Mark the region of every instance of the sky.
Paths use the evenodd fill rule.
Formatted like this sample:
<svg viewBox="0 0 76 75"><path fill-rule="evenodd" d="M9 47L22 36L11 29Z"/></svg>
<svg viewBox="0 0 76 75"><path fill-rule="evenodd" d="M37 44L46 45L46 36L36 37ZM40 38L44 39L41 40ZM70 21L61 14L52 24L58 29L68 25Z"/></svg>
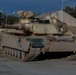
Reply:
<svg viewBox="0 0 76 75"><path fill-rule="evenodd" d="M0 10L6 13L7 14L11 14L13 12L17 12L18 10L31 11L35 12L36 13L43 13L50 12L57 11L62 9L62 0L0 0ZM76 4L76 0L63 0L63 9L65 6L69 6L74 7Z"/></svg>

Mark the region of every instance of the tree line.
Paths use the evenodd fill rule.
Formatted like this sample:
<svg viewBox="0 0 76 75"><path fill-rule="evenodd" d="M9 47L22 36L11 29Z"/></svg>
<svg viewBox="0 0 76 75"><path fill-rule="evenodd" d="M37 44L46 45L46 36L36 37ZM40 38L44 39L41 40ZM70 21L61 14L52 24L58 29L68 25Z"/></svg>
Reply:
<svg viewBox="0 0 76 75"><path fill-rule="evenodd" d="M18 23L19 21L19 17L11 15L7 15L1 12L0 13L0 25L7 24L5 23L10 24Z"/></svg>
<svg viewBox="0 0 76 75"><path fill-rule="evenodd" d="M76 18L76 6L72 7L69 6L65 6L64 11L72 16Z"/></svg>

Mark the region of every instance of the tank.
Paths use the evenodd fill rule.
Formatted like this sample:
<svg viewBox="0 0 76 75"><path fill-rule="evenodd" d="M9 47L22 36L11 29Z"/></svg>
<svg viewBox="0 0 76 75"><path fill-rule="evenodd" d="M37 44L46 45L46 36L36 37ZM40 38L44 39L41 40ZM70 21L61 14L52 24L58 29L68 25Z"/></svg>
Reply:
<svg viewBox="0 0 76 75"><path fill-rule="evenodd" d="M23 16L22 12L23 13L25 12L21 11L20 10L21 14L19 12L17 12L21 15L19 16L21 17L22 14L22 17L23 18L19 18L21 19L20 20L19 24L9 25L5 25L5 28L2 32L1 30L0 41L0 45L2 49L4 54L7 55L11 56L20 60L26 61L30 61L37 60L37 58L41 53L43 54L47 53L60 52L71 52L75 53L76 51L76 45L75 47L76 42L76 38L73 28L75 29L75 27L70 27L66 24L62 22L61 22L56 18L49 16L45 17L47 18L39 19L34 18L36 19L34 19L30 18L34 15L32 15L28 17L26 17L27 15L23 17ZM29 15L31 13L30 11Z"/></svg>

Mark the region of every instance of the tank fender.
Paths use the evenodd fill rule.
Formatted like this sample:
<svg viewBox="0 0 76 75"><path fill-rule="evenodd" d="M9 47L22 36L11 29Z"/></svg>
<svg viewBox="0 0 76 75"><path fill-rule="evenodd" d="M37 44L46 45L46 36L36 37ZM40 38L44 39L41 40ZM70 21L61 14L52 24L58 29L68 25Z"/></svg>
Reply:
<svg viewBox="0 0 76 75"><path fill-rule="evenodd" d="M28 47L29 49L30 42L28 42L25 38L19 37L7 36L2 38L3 39L2 42L2 46L3 46L14 49L20 50L28 52Z"/></svg>
<svg viewBox="0 0 76 75"><path fill-rule="evenodd" d="M22 50L28 52L29 46L30 46L30 42L26 40L24 39L26 38L19 38L18 41L18 46L22 48Z"/></svg>

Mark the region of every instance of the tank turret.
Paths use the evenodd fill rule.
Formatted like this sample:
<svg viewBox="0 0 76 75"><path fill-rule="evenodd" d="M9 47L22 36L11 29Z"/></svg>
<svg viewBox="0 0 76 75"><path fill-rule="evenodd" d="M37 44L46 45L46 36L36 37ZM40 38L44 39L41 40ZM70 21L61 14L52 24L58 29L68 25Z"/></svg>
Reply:
<svg viewBox="0 0 76 75"><path fill-rule="evenodd" d="M53 17L49 15L48 15L44 18L38 18L40 19L34 18L35 19L31 18L34 16L34 13L30 11L25 11L21 10L16 13L20 16L19 24L9 25L5 25L5 28L9 28L13 29L22 30L27 34L28 34L28 32L35 35L35 34L38 35L45 35L49 34L56 35L54 34L59 35L61 34L61 35L66 33L68 31L67 26L67 24L63 23L58 20L58 18Z"/></svg>

